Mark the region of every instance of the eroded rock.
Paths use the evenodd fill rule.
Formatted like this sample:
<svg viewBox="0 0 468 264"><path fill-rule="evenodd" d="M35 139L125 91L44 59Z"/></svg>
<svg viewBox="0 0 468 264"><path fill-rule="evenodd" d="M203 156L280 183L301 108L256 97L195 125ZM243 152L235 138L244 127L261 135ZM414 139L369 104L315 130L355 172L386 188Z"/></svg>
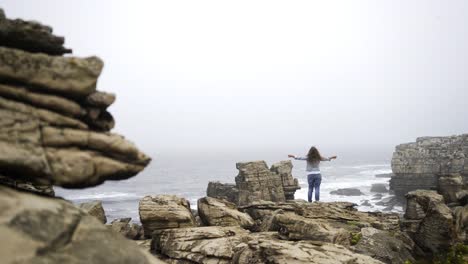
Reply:
<svg viewBox="0 0 468 264"><path fill-rule="evenodd" d="M107 220L104 209L102 205L102 201L92 201L90 202L82 203L78 205L79 208L83 210L90 215L96 217L101 223L106 224Z"/></svg>
<svg viewBox="0 0 468 264"><path fill-rule="evenodd" d="M222 200L214 198L209 197L205 197L198 200L198 213L204 225L213 226L239 226L244 228L249 229L254 225L254 221L248 214L238 211L236 205L232 203Z"/></svg>

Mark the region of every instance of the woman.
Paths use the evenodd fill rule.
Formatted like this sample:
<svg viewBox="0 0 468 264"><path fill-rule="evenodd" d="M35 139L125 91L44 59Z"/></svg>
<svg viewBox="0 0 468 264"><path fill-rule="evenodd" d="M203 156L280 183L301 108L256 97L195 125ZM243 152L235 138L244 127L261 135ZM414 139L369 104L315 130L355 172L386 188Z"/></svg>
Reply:
<svg viewBox="0 0 468 264"><path fill-rule="evenodd" d="M307 160L307 165L306 169L308 184L308 201L312 203L312 193L315 188L315 201L319 201L320 194L321 174L319 166L321 161L330 161L337 158L337 156L334 156L327 158L322 157L316 147L311 147L306 157L298 157L294 155L288 155L289 158L293 158L296 160Z"/></svg>

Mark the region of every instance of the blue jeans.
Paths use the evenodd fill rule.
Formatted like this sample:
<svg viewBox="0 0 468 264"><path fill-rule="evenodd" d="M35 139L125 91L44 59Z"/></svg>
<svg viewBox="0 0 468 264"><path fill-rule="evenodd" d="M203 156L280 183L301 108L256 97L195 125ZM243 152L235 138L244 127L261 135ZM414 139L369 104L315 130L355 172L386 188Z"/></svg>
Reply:
<svg viewBox="0 0 468 264"><path fill-rule="evenodd" d="M321 178L321 174L310 174L307 176L308 184L308 202L312 202L312 197L313 191L315 188L315 201L319 201L320 195L320 190Z"/></svg>

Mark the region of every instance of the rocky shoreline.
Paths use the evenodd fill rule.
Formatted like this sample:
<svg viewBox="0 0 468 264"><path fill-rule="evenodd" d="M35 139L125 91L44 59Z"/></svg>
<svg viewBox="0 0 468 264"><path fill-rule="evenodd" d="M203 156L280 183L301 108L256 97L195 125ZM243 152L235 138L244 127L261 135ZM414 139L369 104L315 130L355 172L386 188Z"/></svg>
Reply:
<svg viewBox="0 0 468 264"><path fill-rule="evenodd" d="M468 192L466 186L467 135L447 138L421 138L415 143L398 146L392 161L393 172L391 186L397 195L406 197L406 214L357 211L356 204L345 202L309 203L293 198L300 186L292 174L292 164L289 160L276 163L269 168L263 160L235 164L239 171L234 184L209 182L206 197L199 199L194 210L185 198L172 195L148 195L140 200L138 209L141 225L133 222L130 218L108 219L101 202L97 201L77 205L54 195L53 186L80 189L99 185L106 181L126 179L138 175L152 160L124 137L110 132L116 122L107 109L115 100L115 95L95 90L104 64L98 57L83 58L66 56L71 50L63 46L64 38L53 35L52 28L35 22L8 19L0 8L0 179L0 236L0 254L3 263L292 263L413 263L437 259L449 252L457 252L450 260L468 261L465 246L468 242ZM388 191L385 186L375 185L372 190L377 194ZM337 190L337 192L359 194L354 190Z"/></svg>

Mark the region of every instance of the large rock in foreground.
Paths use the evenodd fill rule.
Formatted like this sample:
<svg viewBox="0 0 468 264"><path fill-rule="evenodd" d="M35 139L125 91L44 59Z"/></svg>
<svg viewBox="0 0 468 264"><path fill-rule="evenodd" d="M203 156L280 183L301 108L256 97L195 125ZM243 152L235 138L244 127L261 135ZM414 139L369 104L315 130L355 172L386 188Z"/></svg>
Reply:
<svg viewBox="0 0 468 264"><path fill-rule="evenodd" d="M2 207L0 221L0 234L3 238L0 243L1 262L7 264L12 263L60 263L81 264L98 263L102 264L109 263L139 263L143 264L150 263L161 263L131 241L126 239L119 234L110 230L94 217L87 214L70 203L63 200L43 197L32 194L19 192L9 188L0 186L0 203Z"/></svg>
<svg viewBox="0 0 468 264"><path fill-rule="evenodd" d="M204 225L213 226L239 226L244 228L249 229L254 225L254 221L248 214L238 211L236 206L232 203L214 198L209 197L205 197L198 200L198 213Z"/></svg>
<svg viewBox="0 0 468 264"><path fill-rule="evenodd" d="M174 195L157 195L153 196L146 196L139 201L139 212L140 220L143 226L145 236L150 237L155 230L168 229L172 228L193 227L196 225L195 219L190 209L190 204L186 199L178 197Z"/></svg>

